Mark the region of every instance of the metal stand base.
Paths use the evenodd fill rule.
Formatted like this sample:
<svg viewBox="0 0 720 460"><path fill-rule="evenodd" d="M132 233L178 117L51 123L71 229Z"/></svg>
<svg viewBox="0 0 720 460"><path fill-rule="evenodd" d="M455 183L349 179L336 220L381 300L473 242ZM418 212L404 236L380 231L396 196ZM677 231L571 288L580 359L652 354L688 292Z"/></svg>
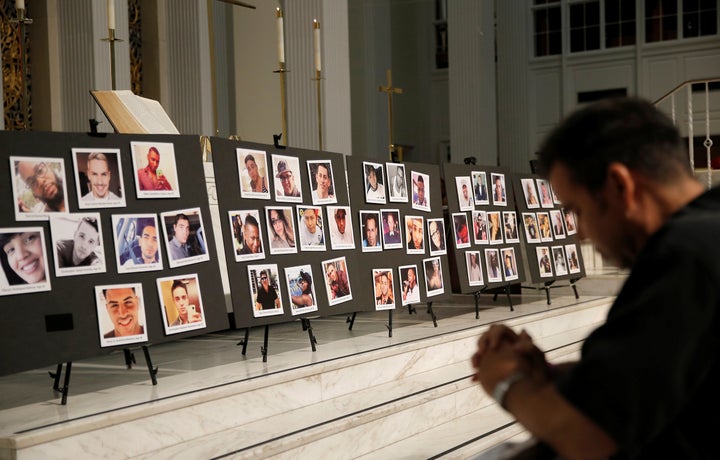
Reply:
<svg viewBox="0 0 720 460"><path fill-rule="evenodd" d="M301 318L302 327L303 331L307 331L308 335L311 345L312 351L315 352L316 348L317 340L313 333L312 327L309 318Z"/></svg>
<svg viewBox="0 0 720 460"><path fill-rule="evenodd" d="M49 376L53 379L53 390L57 392L61 393L61 405L66 405L69 388L69 384L71 372L72 362L70 361L66 363L66 369L63 387L59 387L59 383L62 372L62 368L63 364L61 363L58 364L55 373L51 372L48 372Z"/></svg>

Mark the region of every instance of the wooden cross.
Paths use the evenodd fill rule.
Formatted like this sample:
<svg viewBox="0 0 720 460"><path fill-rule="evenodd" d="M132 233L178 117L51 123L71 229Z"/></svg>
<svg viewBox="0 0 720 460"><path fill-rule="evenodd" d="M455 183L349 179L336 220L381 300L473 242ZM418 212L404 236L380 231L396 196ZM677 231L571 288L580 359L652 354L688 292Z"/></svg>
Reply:
<svg viewBox="0 0 720 460"><path fill-rule="evenodd" d="M390 158L392 161L392 154L394 150L393 137L393 115L392 102L393 94L402 94L403 92L402 88L397 88L392 86L392 73L390 69L386 70L387 82L387 86L379 86L377 91L387 93L388 99L388 123L389 145L389 150Z"/></svg>

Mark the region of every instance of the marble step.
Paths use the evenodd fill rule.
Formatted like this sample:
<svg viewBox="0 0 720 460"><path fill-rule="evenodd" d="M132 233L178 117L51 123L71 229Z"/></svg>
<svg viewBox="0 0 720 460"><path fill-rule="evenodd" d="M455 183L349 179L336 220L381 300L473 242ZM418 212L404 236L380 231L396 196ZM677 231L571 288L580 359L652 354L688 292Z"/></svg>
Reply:
<svg viewBox="0 0 720 460"><path fill-rule="evenodd" d="M166 398L24 433L17 433L4 441L19 458L204 458L232 453L232 458L291 457L305 451L339 454L348 450L341 445L353 436L363 436L369 449L377 449L404 437L413 436L493 403L468 379L472 372L468 363L478 336L488 326L481 326L411 342L217 387L177 397ZM514 327L527 329L545 349L580 341L605 315L609 299L597 299L562 308L511 319L508 323ZM364 453L347 451L356 457Z"/></svg>

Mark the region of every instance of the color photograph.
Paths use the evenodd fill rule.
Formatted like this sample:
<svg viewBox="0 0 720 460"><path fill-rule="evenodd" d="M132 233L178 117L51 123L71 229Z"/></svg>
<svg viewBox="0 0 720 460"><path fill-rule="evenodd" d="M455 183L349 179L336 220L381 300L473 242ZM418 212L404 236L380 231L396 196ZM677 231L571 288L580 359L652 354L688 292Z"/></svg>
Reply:
<svg viewBox="0 0 720 460"><path fill-rule="evenodd" d="M255 209L249 210L241 210L229 211L230 224L233 236L233 244L236 262L264 259L265 255L262 238L260 223L259 211Z"/></svg>
<svg viewBox="0 0 720 460"><path fill-rule="evenodd" d="M540 206L534 180L531 178L522 178L521 182L524 195L526 207L529 209L539 208Z"/></svg>
<svg viewBox="0 0 720 460"><path fill-rule="evenodd" d="M465 251L465 255L467 271L468 275L468 284L471 286L479 286L483 285L483 274L481 264L480 251Z"/></svg>
<svg viewBox="0 0 720 460"><path fill-rule="evenodd" d="M156 279L158 294L161 301L164 330L167 335L206 328L206 321L197 273Z"/></svg>
<svg viewBox="0 0 720 460"><path fill-rule="evenodd" d="M148 338L146 327L146 320L142 283L129 283L127 284L103 285L95 286L96 303L100 342L101 347L107 347L147 342Z"/></svg>
<svg viewBox="0 0 720 460"><path fill-rule="evenodd" d="M136 182L136 193L138 199L151 198L175 198L180 197L180 186L178 178L174 148L174 144L159 142L142 142L132 141L131 146L132 156Z"/></svg>
<svg viewBox="0 0 720 460"><path fill-rule="evenodd" d="M275 200L279 202L291 202L302 203L302 190L301 171L299 161L296 157L278 155L272 154L272 160L273 168L275 172L274 179Z"/></svg>
<svg viewBox="0 0 720 460"><path fill-rule="evenodd" d="M414 171L411 171L413 196L412 201L412 208L415 209L427 212L431 212L430 197L430 179L428 174L425 174Z"/></svg>
<svg viewBox="0 0 720 460"><path fill-rule="evenodd" d="M459 204L459 209L462 211L470 211L474 209L474 202L470 176L459 176L455 177L456 185L457 196Z"/></svg>
<svg viewBox="0 0 720 460"><path fill-rule="evenodd" d="M322 208L318 206L297 205L298 231L300 243L300 249L303 251L326 251L326 244L324 232L324 221L322 213Z"/></svg>
<svg viewBox="0 0 720 460"><path fill-rule="evenodd" d="M420 303L420 287L417 276L418 276L418 272L417 265L405 265L399 267L400 279L402 286L401 285L402 306Z"/></svg>
<svg viewBox="0 0 720 460"><path fill-rule="evenodd" d="M72 148L76 188L78 197L78 205L80 209L126 207L122 170L122 162L118 160L120 156L120 149L90 149Z"/></svg>
<svg viewBox="0 0 720 460"><path fill-rule="evenodd" d="M350 215L350 206L327 206L328 225L331 245L332 250L355 249L355 244L352 219Z"/></svg>
<svg viewBox="0 0 720 460"><path fill-rule="evenodd" d="M508 281L516 280L519 278L516 258L514 249L513 247L500 249L503 266L503 275L505 280Z"/></svg>
<svg viewBox="0 0 720 460"><path fill-rule="evenodd" d="M323 272L325 276L325 284L329 305L334 305L352 300L352 294L348 274L346 261L345 257L322 261Z"/></svg>
<svg viewBox="0 0 720 460"><path fill-rule="evenodd" d="M470 237L467 216L468 215L464 212L452 214L453 228L454 239L456 248L466 248L471 246Z"/></svg>
<svg viewBox="0 0 720 460"><path fill-rule="evenodd" d="M472 171L471 175L474 197L474 201L475 205L489 205L489 196L486 172L482 171Z"/></svg>
<svg viewBox="0 0 720 460"><path fill-rule="evenodd" d="M209 260L209 256L200 207L161 213L161 218L165 235L165 246L168 257L170 268L174 268Z"/></svg>
<svg viewBox="0 0 720 460"><path fill-rule="evenodd" d="M271 254L282 254L297 253L297 247L294 226L294 217L292 207L265 207L266 221L266 227L268 230L268 239Z"/></svg>
<svg viewBox="0 0 720 460"><path fill-rule="evenodd" d="M407 254L425 254L424 225L424 218L421 216L411 216L405 215L406 241L406 250Z"/></svg>
<svg viewBox="0 0 720 460"><path fill-rule="evenodd" d="M431 256L442 255L447 254L445 231L445 223L443 218L434 218L432 219L427 219L429 250Z"/></svg>
<svg viewBox="0 0 720 460"><path fill-rule="evenodd" d="M502 282L502 276L500 264L500 257L498 249L485 249L486 275L487 273L488 282Z"/></svg>
<svg viewBox="0 0 720 460"><path fill-rule="evenodd" d="M236 150L238 170L238 174L240 181L241 198L254 199L270 199L268 176L269 170L265 151L237 148Z"/></svg>
<svg viewBox="0 0 720 460"><path fill-rule="evenodd" d="M519 235L516 215L515 211L503 211L502 213L503 221L504 237L506 243L519 243Z"/></svg>
<svg viewBox="0 0 720 460"><path fill-rule="evenodd" d="M363 164L365 191L365 197L366 203L382 204L386 204L386 195L383 164L364 161Z"/></svg>
<svg viewBox="0 0 720 460"><path fill-rule="evenodd" d="M18 228L0 228L0 264L2 268L0 275L0 296L47 291L51 290L49 271L45 239L42 227L20 227Z"/></svg>
<svg viewBox="0 0 720 460"><path fill-rule="evenodd" d="M475 244L482 244L484 245L489 244L489 228L487 220L487 213L484 211L472 211L473 231L473 240Z"/></svg>
<svg viewBox="0 0 720 460"><path fill-rule="evenodd" d="M544 179L536 179L538 187L540 200L540 204L542 208L553 208L554 205L551 192L550 185L548 181Z"/></svg>
<svg viewBox="0 0 720 460"><path fill-rule="evenodd" d="M575 273L579 273L581 270L579 263L579 259L576 244L569 244L565 246L565 252L567 259L567 265L569 273L573 274Z"/></svg>
<svg viewBox="0 0 720 460"><path fill-rule="evenodd" d="M69 212L64 161L60 158L20 157L11 156L9 159L12 178L12 188L15 207L15 220L20 221L30 221L49 220L50 215Z"/></svg>
<svg viewBox="0 0 720 460"><path fill-rule="evenodd" d="M156 214L133 214L131 215L113 215L112 219L115 241L117 269L119 273L127 273L145 271L161 270L163 267L160 241L161 237L159 231L157 218Z"/></svg>
<svg viewBox="0 0 720 460"><path fill-rule="evenodd" d="M553 277L552 263L550 259L549 250L548 246L540 246L536 248L536 254L537 258L540 277Z"/></svg>
<svg viewBox="0 0 720 460"><path fill-rule="evenodd" d="M380 211L360 211L359 213L360 229L362 241L362 252L375 252L382 251L381 229Z"/></svg>
<svg viewBox="0 0 720 460"><path fill-rule="evenodd" d="M444 283L440 257L434 257L432 258L423 259L423 263L425 274L425 284L427 296L430 297L444 293Z"/></svg>
<svg viewBox="0 0 720 460"><path fill-rule="evenodd" d="M377 311L395 309L394 288L394 279L392 269L388 268L372 269L373 286L373 290L375 298L375 308Z"/></svg>
<svg viewBox="0 0 720 460"><path fill-rule="evenodd" d="M260 317L280 315L284 313L282 302L282 297L280 287L280 279L277 264L265 264L261 265L247 265L250 293L250 301L253 306L253 316L257 318Z"/></svg>
<svg viewBox="0 0 720 460"><path fill-rule="evenodd" d="M531 212L529 213L522 213L526 238L528 243L537 243L541 242L540 237L536 215L535 213Z"/></svg>
<svg viewBox="0 0 720 460"><path fill-rule="evenodd" d="M315 205L338 203L335 194L333 169L331 160L309 160L307 163L308 172L312 193L312 204Z"/></svg>
<svg viewBox="0 0 720 460"><path fill-rule="evenodd" d="M491 173L492 195L493 201L493 205L498 206L507 206L507 194L505 180L505 175L501 173Z"/></svg>
<svg viewBox="0 0 720 460"><path fill-rule="evenodd" d="M384 249L402 249L403 245L401 226L400 219L400 214L398 209L384 209L381 211L382 225L382 237Z"/></svg>
<svg viewBox="0 0 720 460"><path fill-rule="evenodd" d="M288 267L284 268L289 296L291 304L291 312L293 316L313 312L318 310L317 299L315 291L315 286L312 268L309 264L300 266Z"/></svg>

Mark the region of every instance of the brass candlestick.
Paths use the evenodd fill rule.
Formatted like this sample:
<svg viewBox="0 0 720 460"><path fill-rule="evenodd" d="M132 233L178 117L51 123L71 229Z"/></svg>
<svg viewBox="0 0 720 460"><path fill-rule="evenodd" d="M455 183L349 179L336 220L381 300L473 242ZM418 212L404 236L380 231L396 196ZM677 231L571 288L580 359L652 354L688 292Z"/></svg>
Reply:
<svg viewBox="0 0 720 460"><path fill-rule="evenodd" d="M33 23L32 19L26 17L26 12L24 8L16 8L17 18L15 19L10 19L9 23L17 24L19 29L18 34L19 38L23 92L22 99L23 125L24 130L29 130L29 106L27 62L27 52L25 38L27 30L27 26Z"/></svg>
<svg viewBox="0 0 720 460"><path fill-rule="evenodd" d="M116 91L116 75L115 42L119 42L124 41L120 39L115 37L115 29L109 28L108 31L108 37L101 40L109 42L110 50L110 57L111 79L111 89Z"/></svg>

